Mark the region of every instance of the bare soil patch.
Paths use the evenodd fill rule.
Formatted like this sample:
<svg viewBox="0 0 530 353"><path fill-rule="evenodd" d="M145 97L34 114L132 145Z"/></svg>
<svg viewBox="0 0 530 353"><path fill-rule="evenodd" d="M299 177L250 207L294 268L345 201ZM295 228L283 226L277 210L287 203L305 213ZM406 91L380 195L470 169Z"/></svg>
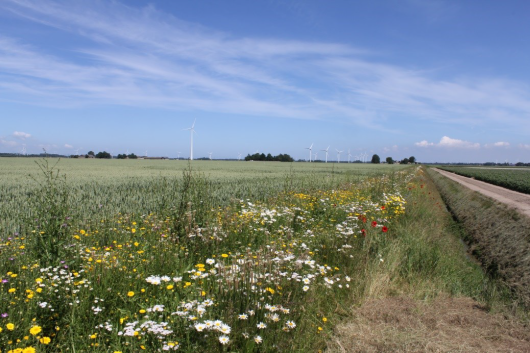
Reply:
<svg viewBox="0 0 530 353"><path fill-rule="evenodd" d="M528 326L515 320L508 319L501 315L488 313L480 304L469 298L438 298L428 303L402 297L371 300L360 307L355 309L351 319L336 328L335 336L328 346L328 351L337 352L530 352L530 330Z"/></svg>
<svg viewBox="0 0 530 353"><path fill-rule="evenodd" d="M435 168L432 169L447 177L465 186L474 191L479 192L497 201L505 204L512 208L516 209L530 218L530 195L524 194L501 187L460 175Z"/></svg>

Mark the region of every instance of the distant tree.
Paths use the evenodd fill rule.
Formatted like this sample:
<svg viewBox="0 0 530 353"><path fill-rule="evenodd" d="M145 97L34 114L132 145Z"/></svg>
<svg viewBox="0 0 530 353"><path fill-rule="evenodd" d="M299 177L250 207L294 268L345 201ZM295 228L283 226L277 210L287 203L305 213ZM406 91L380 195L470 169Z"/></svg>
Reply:
<svg viewBox="0 0 530 353"><path fill-rule="evenodd" d="M70 158L79 158L79 156L77 155L70 155Z"/></svg>
<svg viewBox="0 0 530 353"><path fill-rule="evenodd" d="M110 153L109 153L105 151L101 152L98 152L95 156L95 158L102 159L111 159L111 157Z"/></svg>
<svg viewBox="0 0 530 353"><path fill-rule="evenodd" d="M128 155L128 158L131 159L137 159L138 158L137 155L136 155L133 153L132 153Z"/></svg>
<svg viewBox="0 0 530 353"><path fill-rule="evenodd" d="M252 155L249 154L245 157L245 161L274 161L289 162L293 162L294 160L290 155L286 154L280 154L276 156L272 156L270 153L266 155L263 153L256 153Z"/></svg>
<svg viewBox="0 0 530 353"><path fill-rule="evenodd" d="M400 161L400 164L409 164L409 162L410 162L408 158L404 158L404 159Z"/></svg>
<svg viewBox="0 0 530 353"><path fill-rule="evenodd" d="M90 151L86 154L88 155L95 156L95 153L92 151Z"/></svg>
<svg viewBox="0 0 530 353"><path fill-rule="evenodd" d="M379 164L380 162L380 157L376 154L375 154L372 156L371 163L375 164Z"/></svg>
<svg viewBox="0 0 530 353"><path fill-rule="evenodd" d="M125 154L118 154L117 157L117 159L127 159L127 155Z"/></svg>
<svg viewBox="0 0 530 353"><path fill-rule="evenodd" d="M389 164L394 164L394 159L393 161L392 157L387 157L386 159L386 163Z"/></svg>
<svg viewBox="0 0 530 353"><path fill-rule="evenodd" d="M416 162L416 160L414 156L412 156L408 158L410 164L415 164Z"/></svg>

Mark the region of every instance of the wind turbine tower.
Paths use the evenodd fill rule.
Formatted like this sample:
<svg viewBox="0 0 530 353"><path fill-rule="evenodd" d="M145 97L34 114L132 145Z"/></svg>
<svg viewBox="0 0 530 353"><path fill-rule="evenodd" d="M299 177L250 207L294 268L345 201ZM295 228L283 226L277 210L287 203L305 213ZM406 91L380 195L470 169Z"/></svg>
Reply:
<svg viewBox="0 0 530 353"><path fill-rule="evenodd" d="M181 152L178 152L178 156L177 158L179 161L180 157Z"/></svg>
<svg viewBox="0 0 530 353"><path fill-rule="evenodd" d="M308 148L305 149L309 149L309 162L311 162L312 158L312 152L313 142L312 145Z"/></svg>
<svg viewBox="0 0 530 353"><path fill-rule="evenodd" d="M212 160L212 152L209 152L209 159Z"/></svg>
<svg viewBox="0 0 530 353"><path fill-rule="evenodd" d="M330 147L329 145L328 148L323 150L320 150L326 152L326 156L325 161L327 163L328 156L328 152Z"/></svg>
<svg viewBox="0 0 530 353"><path fill-rule="evenodd" d="M343 151L342 150L340 151L336 149L337 153L337 162L340 163L340 155Z"/></svg>
<svg viewBox="0 0 530 353"><path fill-rule="evenodd" d="M239 153L238 156L238 161L242 160L241 159L241 155L243 154Z"/></svg>
<svg viewBox="0 0 530 353"><path fill-rule="evenodd" d="M196 133L194 129L195 121L196 121L195 119L191 127L183 130L189 130L190 132L190 160L193 160L193 133Z"/></svg>

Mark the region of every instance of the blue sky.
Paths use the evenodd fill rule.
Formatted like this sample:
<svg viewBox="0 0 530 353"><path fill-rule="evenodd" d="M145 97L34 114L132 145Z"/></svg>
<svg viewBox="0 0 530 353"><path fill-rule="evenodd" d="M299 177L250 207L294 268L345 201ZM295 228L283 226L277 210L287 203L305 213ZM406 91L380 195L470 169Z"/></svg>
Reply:
<svg viewBox="0 0 530 353"><path fill-rule="evenodd" d="M189 157L189 127L195 122L194 157L233 158L258 151L272 154L287 153L296 158L309 158L307 147L312 145L320 160L324 158L324 149L330 146L329 160L337 160L336 150L343 150L341 161L364 153L399 159L411 156L425 162L530 161L530 1L459 1L425 0L349 1L299 0L161 1L1 0L0 5L0 152L40 153L44 147L49 153L69 153L107 150L114 154L129 152L151 156Z"/></svg>

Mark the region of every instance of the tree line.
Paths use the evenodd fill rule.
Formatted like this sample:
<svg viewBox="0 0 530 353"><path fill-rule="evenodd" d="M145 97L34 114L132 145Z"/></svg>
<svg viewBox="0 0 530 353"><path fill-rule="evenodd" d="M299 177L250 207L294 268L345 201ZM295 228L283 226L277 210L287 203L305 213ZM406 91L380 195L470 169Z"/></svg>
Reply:
<svg viewBox="0 0 530 353"><path fill-rule="evenodd" d="M414 164L416 163L416 159L414 156L410 156L412 157L402 159L401 161L393 160L393 158L391 157L387 157L386 159L386 163L389 164L399 163L400 164ZM382 163L381 162L380 157L376 154L374 154L371 159L371 163L376 164Z"/></svg>
<svg viewBox="0 0 530 353"><path fill-rule="evenodd" d="M252 155L248 154L245 158L245 161L272 161L289 162L293 162L294 160L290 155L286 154L280 154L276 156L272 156L269 152L266 156L264 153L256 153Z"/></svg>

